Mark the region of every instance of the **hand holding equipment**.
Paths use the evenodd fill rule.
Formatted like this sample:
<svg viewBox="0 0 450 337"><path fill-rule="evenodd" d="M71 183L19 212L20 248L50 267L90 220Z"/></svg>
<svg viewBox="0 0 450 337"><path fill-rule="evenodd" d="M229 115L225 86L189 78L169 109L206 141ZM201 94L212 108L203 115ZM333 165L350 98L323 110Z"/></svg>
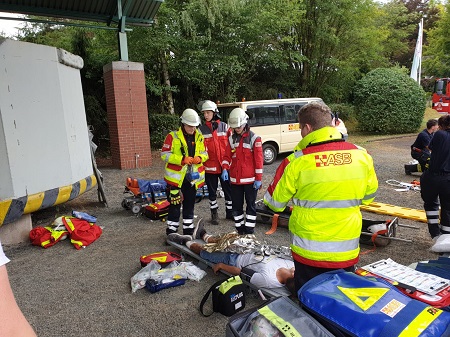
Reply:
<svg viewBox="0 0 450 337"><path fill-rule="evenodd" d="M182 161L182 164L187 165L192 165L192 164L194 160L194 158L192 157L184 157Z"/></svg>

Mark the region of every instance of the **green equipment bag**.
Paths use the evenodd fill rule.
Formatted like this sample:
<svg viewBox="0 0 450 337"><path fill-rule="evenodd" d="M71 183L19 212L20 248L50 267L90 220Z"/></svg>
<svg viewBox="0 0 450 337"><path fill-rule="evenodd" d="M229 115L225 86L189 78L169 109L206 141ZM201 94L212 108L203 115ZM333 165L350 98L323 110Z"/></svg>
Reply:
<svg viewBox="0 0 450 337"><path fill-rule="evenodd" d="M274 336L279 337L283 336L296 337L334 337L331 333L317 321L287 297L275 297L256 308L250 309L233 315L229 320L226 327L226 337L268 336Z"/></svg>
<svg viewBox="0 0 450 337"><path fill-rule="evenodd" d="M210 316L214 312L218 312L226 316L231 316L245 308L245 286L239 276L234 276L225 280L221 280L213 284L204 296L200 304L200 311L204 317ZM204 314L204 305L212 292L212 297L213 311L209 314Z"/></svg>

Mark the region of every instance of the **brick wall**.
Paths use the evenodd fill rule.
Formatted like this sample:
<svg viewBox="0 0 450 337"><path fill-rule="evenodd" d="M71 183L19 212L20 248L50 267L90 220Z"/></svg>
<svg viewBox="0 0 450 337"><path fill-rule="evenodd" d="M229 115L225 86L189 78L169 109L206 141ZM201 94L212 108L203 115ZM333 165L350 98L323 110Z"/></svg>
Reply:
<svg viewBox="0 0 450 337"><path fill-rule="evenodd" d="M113 167L124 169L148 167L152 165L146 96L143 64L141 63L118 61L104 66L104 81L107 104L107 112L109 129L112 163Z"/></svg>

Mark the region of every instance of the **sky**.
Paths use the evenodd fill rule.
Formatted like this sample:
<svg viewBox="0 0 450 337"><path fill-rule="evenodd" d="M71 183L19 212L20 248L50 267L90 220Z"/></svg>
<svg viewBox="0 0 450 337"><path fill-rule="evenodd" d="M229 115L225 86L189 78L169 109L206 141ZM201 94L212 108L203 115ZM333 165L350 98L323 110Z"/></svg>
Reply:
<svg viewBox="0 0 450 337"><path fill-rule="evenodd" d="M4 32L6 36L13 36L18 33L17 32L17 27L23 27L24 22L20 21L12 20L1 20L0 18L0 31ZM0 12L0 17L19 17L19 15L15 14Z"/></svg>

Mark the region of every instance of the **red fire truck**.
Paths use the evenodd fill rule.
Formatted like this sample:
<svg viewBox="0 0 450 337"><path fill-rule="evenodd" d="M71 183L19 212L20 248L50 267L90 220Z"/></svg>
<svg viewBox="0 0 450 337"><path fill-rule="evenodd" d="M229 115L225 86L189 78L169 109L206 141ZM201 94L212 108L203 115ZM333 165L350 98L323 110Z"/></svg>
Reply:
<svg viewBox="0 0 450 337"><path fill-rule="evenodd" d="M450 78L438 78L435 83L434 90L432 97L432 108L438 112L442 114L450 114Z"/></svg>

